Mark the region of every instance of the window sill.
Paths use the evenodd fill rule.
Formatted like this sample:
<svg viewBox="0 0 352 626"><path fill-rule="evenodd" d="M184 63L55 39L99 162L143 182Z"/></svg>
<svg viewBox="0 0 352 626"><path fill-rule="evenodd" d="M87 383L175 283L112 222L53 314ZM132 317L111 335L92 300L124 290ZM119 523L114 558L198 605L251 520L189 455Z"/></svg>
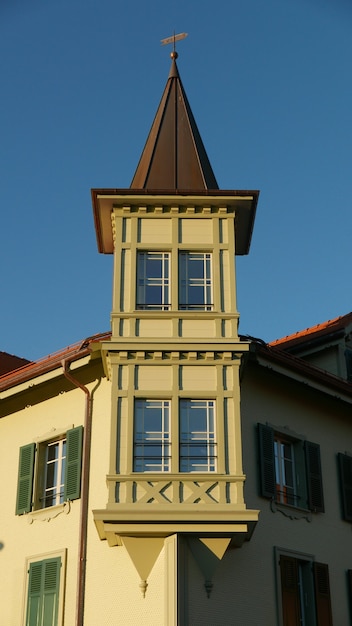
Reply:
<svg viewBox="0 0 352 626"><path fill-rule="evenodd" d="M57 517L62 514L68 515L71 510L71 502L68 502L43 509L33 511L28 514L27 519L28 523L31 524L36 521L49 522Z"/></svg>
<svg viewBox="0 0 352 626"><path fill-rule="evenodd" d="M306 521L310 523L312 520L312 514L310 510L282 503L276 502L275 500L271 500L270 505L271 511L274 513L280 512L286 517L292 520L306 519Z"/></svg>

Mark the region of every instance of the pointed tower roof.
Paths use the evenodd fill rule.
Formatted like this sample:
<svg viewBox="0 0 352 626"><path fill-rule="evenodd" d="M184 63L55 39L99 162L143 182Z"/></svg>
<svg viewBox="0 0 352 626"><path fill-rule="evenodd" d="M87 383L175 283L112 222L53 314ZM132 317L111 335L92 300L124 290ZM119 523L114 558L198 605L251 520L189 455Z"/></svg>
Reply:
<svg viewBox="0 0 352 626"><path fill-rule="evenodd" d="M167 82L154 120L137 168L131 184L131 189L147 189L155 191L168 190L199 191L208 189L214 190L219 188L205 149L181 81L176 62L177 52L171 52L172 62Z"/></svg>

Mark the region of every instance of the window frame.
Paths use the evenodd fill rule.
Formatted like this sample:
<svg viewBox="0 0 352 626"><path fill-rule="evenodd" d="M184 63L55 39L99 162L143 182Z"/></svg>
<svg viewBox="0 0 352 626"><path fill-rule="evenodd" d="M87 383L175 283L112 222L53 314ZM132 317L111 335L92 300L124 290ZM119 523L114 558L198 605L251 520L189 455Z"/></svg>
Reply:
<svg viewBox="0 0 352 626"><path fill-rule="evenodd" d="M137 249L136 270L136 309L148 311L169 311L171 308L171 254L169 251L147 250ZM148 256L151 261L153 256L160 257L161 267L161 271L159 276L149 276L147 271L148 267ZM160 293L161 295L160 302L148 303L148 291L156 287L160 287Z"/></svg>
<svg viewBox="0 0 352 626"><path fill-rule="evenodd" d="M185 398L179 398L179 418L178 422L179 432L179 473L212 473L217 472L218 459L217 454L216 405L215 399ZM205 430L190 430L190 411L197 405L201 405L202 403L206 406L198 406L205 409L205 419L207 427ZM196 449L206 448L206 454L202 457L189 454L184 454L183 450L189 450ZM188 424L184 428L183 420L187 420ZM203 463L199 463L199 458L203 458ZM186 412L183 412L183 407Z"/></svg>
<svg viewBox="0 0 352 626"><path fill-rule="evenodd" d="M213 251L187 250L178 250L178 309L184 311L214 311L213 280ZM190 263L195 260L200 260L199 256L203 258L203 276L192 276L191 267ZM193 297L197 293L202 289L203 297L201 302L192 302L198 298Z"/></svg>
<svg viewBox="0 0 352 626"><path fill-rule="evenodd" d="M133 434L133 472L140 473L166 473L171 471L171 400L163 398L134 398L134 405ZM160 462L159 460L160 469L155 469L158 463L154 463L154 469L140 469L136 462L137 459L145 459L139 462L147 466L147 461L153 459L153 456L150 457L136 454L137 447L144 448L160 447ZM152 416L147 416L145 411L150 408L157 408L149 405L155 405L160 404L159 408L161 411L161 430L145 430L145 418L149 419ZM138 404L141 405L140 410L143 411L143 415L139 416L139 410ZM156 436L147 439L148 434ZM141 418L143 425L137 423ZM137 429L140 427L140 434Z"/></svg>
<svg viewBox="0 0 352 626"><path fill-rule="evenodd" d="M258 437L258 448L260 464L260 483L261 495L284 506L291 506L297 509L309 510L315 513L324 512L324 501L320 452L320 446L288 431L288 429L280 429L267 424L258 423L257 427ZM297 492L293 496L297 503L284 503L277 500L277 493L275 467L275 436L291 442L296 458L296 470L297 474L296 485Z"/></svg>
<svg viewBox="0 0 352 626"><path fill-rule="evenodd" d="M78 426L55 433L55 437L44 438L20 447L19 453L18 476L17 480L16 515L43 510L48 510L60 504L56 503L46 506L42 506L45 483L46 464L45 459L45 451L48 445L64 439L66 433L66 451L65 476L62 503L80 498L82 461L83 433L83 426Z"/></svg>

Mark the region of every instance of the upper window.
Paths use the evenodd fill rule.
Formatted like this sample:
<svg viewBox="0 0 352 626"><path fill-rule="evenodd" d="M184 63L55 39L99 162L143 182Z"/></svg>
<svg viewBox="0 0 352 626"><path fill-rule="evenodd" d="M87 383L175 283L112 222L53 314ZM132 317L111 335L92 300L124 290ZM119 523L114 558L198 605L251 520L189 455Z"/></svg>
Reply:
<svg viewBox="0 0 352 626"><path fill-rule="evenodd" d="M215 427L215 402L212 400L200 400L180 399L180 472L209 472L216 471L216 450Z"/></svg>
<svg viewBox="0 0 352 626"><path fill-rule="evenodd" d="M43 456L43 470L42 474L43 482L43 486L41 490L40 503L42 508L62 503L64 498L65 471L66 461L66 437L40 446L40 451Z"/></svg>
<svg viewBox="0 0 352 626"><path fill-rule="evenodd" d="M274 500L279 503L285 504L318 512L324 512L324 504L319 444L301 440L297 437L290 437L276 431L268 425L258 424L260 467L261 495Z"/></svg>
<svg viewBox="0 0 352 626"><path fill-rule="evenodd" d="M166 252L159 252L139 251L137 258L137 294L136 303L137 309L150 310L170 310L169 270L170 260L170 253Z"/></svg>
<svg viewBox="0 0 352 626"><path fill-rule="evenodd" d="M338 456L340 475L340 480L342 500L342 510L343 518L347 521L352 521L352 457L345 454L339 453Z"/></svg>
<svg viewBox="0 0 352 626"><path fill-rule="evenodd" d="M81 460L83 430L81 426L67 431L66 436L37 444L33 443L20 447L16 511L18 515L34 510L50 507L68 501L80 498Z"/></svg>
<svg viewBox="0 0 352 626"><path fill-rule="evenodd" d="M134 433L134 471L139 472L158 472L170 470L170 400L159 400L135 399L135 406Z"/></svg>
<svg viewBox="0 0 352 626"><path fill-rule="evenodd" d="M212 295L212 253L179 252L179 308L185 310L213 310Z"/></svg>

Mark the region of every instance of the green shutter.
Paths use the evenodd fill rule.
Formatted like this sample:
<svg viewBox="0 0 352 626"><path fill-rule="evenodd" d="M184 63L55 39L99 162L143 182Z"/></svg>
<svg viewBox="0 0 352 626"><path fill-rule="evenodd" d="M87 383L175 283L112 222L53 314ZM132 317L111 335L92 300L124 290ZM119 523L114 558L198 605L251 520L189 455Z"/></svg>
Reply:
<svg viewBox="0 0 352 626"><path fill-rule="evenodd" d="M352 521L352 457L339 453L338 456L340 475L340 479L342 500L342 504L343 518L347 521Z"/></svg>
<svg viewBox="0 0 352 626"><path fill-rule="evenodd" d="M66 437L67 442L66 453L65 479L64 494L64 501L77 499L80 498L81 475L82 455L83 427L79 426L68 431Z"/></svg>
<svg viewBox="0 0 352 626"><path fill-rule="evenodd" d="M61 559L58 557L53 559L48 559L44 561L43 582L43 599L42 622L43 626L56 626L58 617L58 609L59 589L60 577Z"/></svg>
<svg viewBox="0 0 352 626"><path fill-rule="evenodd" d="M314 562L313 567L315 588L316 616L317 626L333 626L332 618L331 601L330 595L329 578L328 565L320 563Z"/></svg>
<svg viewBox="0 0 352 626"><path fill-rule="evenodd" d="M32 502L33 480L34 472L35 443L31 443L20 448L17 491L16 506L16 514L19 515L29 512L31 510Z"/></svg>
<svg viewBox="0 0 352 626"><path fill-rule="evenodd" d="M26 626L36 626L39 624L41 609L41 583L43 566L43 562L31 563L29 571L28 598L27 609Z"/></svg>
<svg viewBox="0 0 352 626"><path fill-rule="evenodd" d="M261 496L268 498L275 498L275 488L276 484L275 473L274 446L274 432L272 428L262 424L258 424L258 437L259 447L260 469L260 476Z"/></svg>
<svg viewBox="0 0 352 626"><path fill-rule="evenodd" d="M324 512L324 503L322 479L320 455L320 445L306 441L305 444L306 466L308 495L308 508L315 512Z"/></svg>
<svg viewBox="0 0 352 626"><path fill-rule="evenodd" d="M58 605L60 577L61 561L60 557L50 558L42 561L31 563L29 571L28 596L26 626L56 626L57 626L58 616Z"/></svg>

